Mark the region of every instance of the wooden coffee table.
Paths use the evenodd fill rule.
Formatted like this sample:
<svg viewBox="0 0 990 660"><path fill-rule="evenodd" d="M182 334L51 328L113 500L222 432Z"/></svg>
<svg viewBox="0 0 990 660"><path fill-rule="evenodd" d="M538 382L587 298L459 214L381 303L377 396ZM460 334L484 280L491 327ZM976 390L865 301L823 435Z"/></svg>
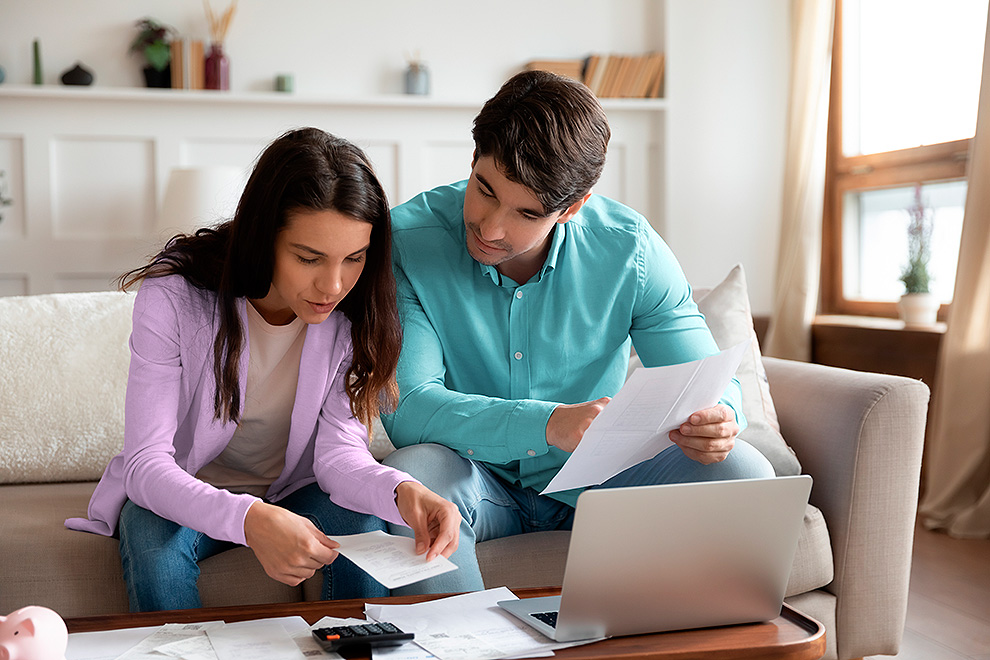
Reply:
<svg viewBox="0 0 990 660"><path fill-rule="evenodd" d="M627 660L688 659L708 660L763 659L816 660L825 654L825 633L823 625L784 604L782 614L771 622L705 629L613 638L587 645L558 650L553 657L563 660L600 660L604 658ZM365 599L239 606L162 612L67 618L66 623L69 633L108 630L175 623L222 620L229 623L239 621L285 616L300 616L312 625L324 616L364 618ZM559 595L559 588L513 589L520 598ZM373 600L377 603L401 604L420 602L441 596L410 596ZM363 659L369 656L349 656Z"/></svg>

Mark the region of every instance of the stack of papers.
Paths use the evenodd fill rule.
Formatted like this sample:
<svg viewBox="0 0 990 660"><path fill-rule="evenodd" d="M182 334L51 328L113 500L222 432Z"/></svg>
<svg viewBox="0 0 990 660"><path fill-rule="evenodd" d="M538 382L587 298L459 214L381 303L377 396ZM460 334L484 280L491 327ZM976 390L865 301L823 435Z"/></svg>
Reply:
<svg viewBox="0 0 990 660"><path fill-rule="evenodd" d="M70 634L65 660L312 660L316 658L341 658L339 654L323 651L310 632L317 628L389 620L404 631L416 633L415 641L395 647L373 649L373 660L474 660L550 656L555 649L589 643L594 640L566 643L556 643L516 620L497 606L497 601L517 598L507 587L493 589L409 605L365 604L366 620L325 617L311 626L301 617L282 617L226 624L221 621Z"/></svg>
<svg viewBox="0 0 990 660"><path fill-rule="evenodd" d="M226 624L222 621L185 624L169 624L153 627L70 634L65 660L302 660L314 657L341 657L336 654L325 654L312 635L310 625L300 617L283 617Z"/></svg>
<svg viewBox="0 0 990 660"><path fill-rule="evenodd" d="M366 605L365 611L370 619L390 622L407 632L415 633L415 644L406 644L395 649L374 650L373 660L423 660L433 657L443 660L492 660L500 658L513 658L551 656L554 650L589 643L596 640L562 643L555 642L522 623L497 606L497 601L517 599L515 595L505 587L498 588L409 605Z"/></svg>

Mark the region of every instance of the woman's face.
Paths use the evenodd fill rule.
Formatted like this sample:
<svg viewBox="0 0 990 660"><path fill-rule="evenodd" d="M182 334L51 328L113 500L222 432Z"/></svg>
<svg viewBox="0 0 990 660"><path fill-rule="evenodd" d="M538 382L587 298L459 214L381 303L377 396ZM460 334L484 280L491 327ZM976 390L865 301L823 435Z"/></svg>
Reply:
<svg viewBox="0 0 990 660"><path fill-rule="evenodd" d="M344 298L357 282L363 270L370 245L372 224L335 211L288 211L286 226L278 233L275 244L274 273L268 296L250 301L271 325L285 325L297 317L308 323L322 323Z"/></svg>

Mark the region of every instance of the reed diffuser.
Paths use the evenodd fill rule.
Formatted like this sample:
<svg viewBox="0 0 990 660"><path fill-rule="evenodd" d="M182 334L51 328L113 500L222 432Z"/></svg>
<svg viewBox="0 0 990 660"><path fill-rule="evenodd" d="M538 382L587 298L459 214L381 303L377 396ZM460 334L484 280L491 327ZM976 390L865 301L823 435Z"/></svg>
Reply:
<svg viewBox="0 0 990 660"><path fill-rule="evenodd" d="M229 60L224 51L224 42L237 5L237 0L233 0L231 4L220 14L215 13L210 5L208 0L204 0L204 4L209 28L211 42L209 51L205 60L205 88L215 90L229 90Z"/></svg>

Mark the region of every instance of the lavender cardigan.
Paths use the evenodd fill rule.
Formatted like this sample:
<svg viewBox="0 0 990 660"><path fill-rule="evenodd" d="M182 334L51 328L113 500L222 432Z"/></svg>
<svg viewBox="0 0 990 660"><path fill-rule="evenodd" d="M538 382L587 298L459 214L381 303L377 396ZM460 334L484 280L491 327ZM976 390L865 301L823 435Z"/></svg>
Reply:
<svg viewBox="0 0 990 660"><path fill-rule="evenodd" d="M145 279L135 299L130 347L131 354L125 404L124 449L110 461L90 501L87 518L66 519L67 528L112 536L123 504L128 498L158 515L218 539L245 545L244 518L256 497L215 488L192 476L221 453L233 435L236 425L213 420L214 380L212 350L218 324L214 293L197 289L179 275ZM267 500L276 501L315 481L337 505L372 515L403 525L394 498L397 484L414 479L404 473L379 464L369 452L366 428L352 416L343 384L351 356L350 322L336 310L321 325L308 325L302 353L284 469L268 491ZM239 368L241 397L243 403L249 355L246 341ZM238 301L242 324L247 333L246 298Z"/></svg>

